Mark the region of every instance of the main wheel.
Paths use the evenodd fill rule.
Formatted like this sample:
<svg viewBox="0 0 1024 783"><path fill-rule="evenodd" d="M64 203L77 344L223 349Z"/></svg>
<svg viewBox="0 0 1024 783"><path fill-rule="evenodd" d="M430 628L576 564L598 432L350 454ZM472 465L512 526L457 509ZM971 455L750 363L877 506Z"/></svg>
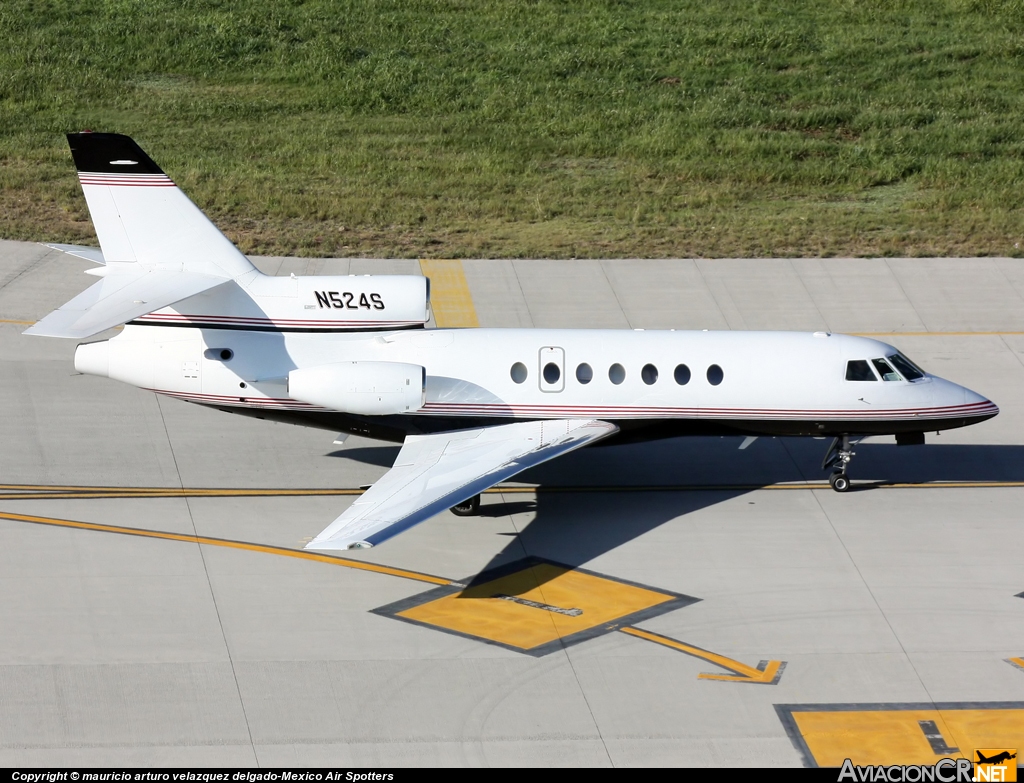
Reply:
<svg viewBox="0 0 1024 783"><path fill-rule="evenodd" d="M481 498L478 494L450 508L451 512L458 516L473 516L479 513Z"/></svg>
<svg viewBox="0 0 1024 783"><path fill-rule="evenodd" d="M833 473L830 477L829 481L832 489L838 492L846 492L850 486L850 482L847 476L843 473Z"/></svg>

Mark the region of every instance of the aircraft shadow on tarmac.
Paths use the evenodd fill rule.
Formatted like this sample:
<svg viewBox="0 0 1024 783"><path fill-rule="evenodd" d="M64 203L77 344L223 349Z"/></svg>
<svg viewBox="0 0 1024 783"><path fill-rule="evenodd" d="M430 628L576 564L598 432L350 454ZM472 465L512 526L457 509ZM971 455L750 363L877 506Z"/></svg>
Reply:
<svg viewBox="0 0 1024 783"><path fill-rule="evenodd" d="M777 483L827 479L828 473L819 466L829 443L828 439L794 438L761 438L744 451L737 448L743 439L694 437L606 447L596 446L573 453L520 474L512 481L551 487L722 487L747 489ZM855 491L890 483L1024 481L1024 445L972 445L929 443L924 446L897 447L894 443L869 441L855 445L856 454L850 472ZM325 455L389 469L401 449L394 445L352 447L331 452Z"/></svg>
<svg viewBox="0 0 1024 783"><path fill-rule="evenodd" d="M390 468L394 463L400 450L400 446L379 446L343 448L327 454L328 457L347 459L362 463L386 468Z"/></svg>
<svg viewBox="0 0 1024 783"><path fill-rule="evenodd" d="M516 499L503 503L484 503L483 514L492 518L533 512L534 518L481 570L482 574L526 557L538 557L577 568L671 520L771 484L826 479L829 474L819 466L830 441L805 438L763 438L740 451L741 438L706 438L700 437L584 449L522 473L515 480L539 486L535 502ZM853 482L851 492L870 491L886 484L937 482L1024 482L1024 445L969 445L930 443L924 446L899 447L883 439L857 444L850 472ZM399 450L395 446L353 448L331 454L383 467L391 466ZM662 487L708 488L703 491L637 493L626 491L591 491L596 488ZM566 490L546 493L545 488Z"/></svg>

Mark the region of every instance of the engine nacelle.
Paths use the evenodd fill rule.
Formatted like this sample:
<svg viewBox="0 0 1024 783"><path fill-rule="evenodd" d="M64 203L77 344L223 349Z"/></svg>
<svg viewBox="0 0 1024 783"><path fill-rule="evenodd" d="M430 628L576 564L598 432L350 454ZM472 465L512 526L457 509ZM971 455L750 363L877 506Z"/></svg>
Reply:
<svg viewBox="0 0 1024 783"><path fill-rule="evenodd" d="M426 372L423 366L394 362L355 361L329 364L294 370L288 374L288 394L293 399L348 413L364 415L392 415L412 412L422 407L425 401Z"/></svg>
<svg viewBox="0 0 1024 783"><path fill-rule="evenodd" d="M170 324L203 327L314 331L383 330L423 327L429 319L429 280L417 275L340 276L270 276L253 273L249 279L219 286L136 319L141 324Z"/></svg>

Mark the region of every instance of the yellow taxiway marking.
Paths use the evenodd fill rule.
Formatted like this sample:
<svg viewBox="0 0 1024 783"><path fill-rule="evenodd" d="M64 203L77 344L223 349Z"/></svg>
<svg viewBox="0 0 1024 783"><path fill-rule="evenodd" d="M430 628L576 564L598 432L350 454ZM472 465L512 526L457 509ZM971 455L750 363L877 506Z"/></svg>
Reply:
<svg viewBox="0 0 1024 783"><path fill-rule="evenodd" d="M53 518L0 512L0 519L4 519L58 527L104 532L230 548L265 553L330 564L354 569L379 573L439 585L451 585L452 581L445 578L402 569L302 550L187 534L182 534Z"/></svg>
<svg viewBox="0 0 1024 783"><path fill-rule="evenodd" d="M160 498L195 497L285 497L308 496L360 496L365 490L357 488L323 489L214 489L192 488L125 488L103 487L53 487L22 485L0 485L0 501L7 499L26 500L57 499Z"/></svg>
<svg viewBox="0 0 1024 783"><path fill-rule="evenodd" d="M776 684L781 677L785 662L775 660L763 662L760 668L751 667L735 660L671 638L633 627L623 627L619 629L623 633L675 649L689 655L705 660L732 672L733 674L700 673L697 678L703 679L764 684Z"/></svg>
<svg viewBox="0 0 1024 783"><path fill-rule="evenodd" d="M1007 662L1019 669L1024 670L1024 657L1018 657L1006 659Z"/></svg>
<svg viewBox="0 0 1024 783"><path fill-rule="evenodd" d="M1024 733L1024 708L959 709L941 705L935 708L886 709L884 704L875 709L837 709L831 712L825 705L813 711L803 711L796 707L791 714L797 728L817 764L823 767L840 767L848 757L855 765L932 764L944 757L973 759L974 748L1018 748Z"/></svg>
<svg viewBox="0 0 1024 783"><path fill-rule="evenodd" d="M521 650L531 650L616 621L626 616L675 600L676 596L550 563L539 563L518 571L397 612L397 616L423 624L490 641Z"/></svg>
<svg viewBox="0 0 1024 783"><path fill-rule="evenodd" d="M460 260L420 259L422 273L431 279L431 296L436 326L441 327L478 327L478 320ZM931 332L916 331L912 332L836 332L836 334L847 334L874 338L902 336L915 337L971 336L1024 336L1024 331L953 331ZM33 325L38 322L32 320L0 319L0 323L23 325ZM439 306L443 313L443 318L439 311Z"/></svg>
<svg viewBox="0 0 1024 783"><path fill-rule="evenodd" d="M357 488L270 488L189 488L167 487L133 487L65 485L0 484L0 491L60 491L72 493L95 493L154 494L183 495L241 496L250 495L260 496L271 495L291 496L300 495L346 495L361 494L364 490Z"/></svg>
<svg viewBox="0 0 1024 783"><path fill-rule="evenodd" d="M470 328L480 326L461 260L451 259L421 259L419 263L423 274L430 279L431 307L437 327L447 328L456 327Z"/></svg>
<svg viewBox="0 0 1024 783"><path fill-rule="evenodd" d="M205 497L290 497L313 496L357 496L366 491L360 488L290 489L228 488L125 487L12 484L0 484L0 502L7 500L150 498ZM820 490L831 489L826 481L765 485L750 484L716 485L589 486L499 486L484 490L484 494L520 494L640 492L758 491ZM879 489L952 489L975 488L1024 488L1024 481L949 481L910 483L865 482L860 485L864 488Z"/></svg>

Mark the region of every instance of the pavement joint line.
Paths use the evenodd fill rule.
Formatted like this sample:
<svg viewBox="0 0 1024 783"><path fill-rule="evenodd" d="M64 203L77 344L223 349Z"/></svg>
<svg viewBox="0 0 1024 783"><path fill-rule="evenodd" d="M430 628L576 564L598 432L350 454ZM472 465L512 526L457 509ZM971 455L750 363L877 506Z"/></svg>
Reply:
<svg viewBox="0 0 1024 783"><path fill-rule="evenodd" d="M209 545L278 555L326 563L343 567L389 575L437 585L449 586L453 581L446 578L403 569L312 552L234 540L188 534L175 533L46 517L0 512L0 519L50 526L126 535L140 537Z"/></svg>

